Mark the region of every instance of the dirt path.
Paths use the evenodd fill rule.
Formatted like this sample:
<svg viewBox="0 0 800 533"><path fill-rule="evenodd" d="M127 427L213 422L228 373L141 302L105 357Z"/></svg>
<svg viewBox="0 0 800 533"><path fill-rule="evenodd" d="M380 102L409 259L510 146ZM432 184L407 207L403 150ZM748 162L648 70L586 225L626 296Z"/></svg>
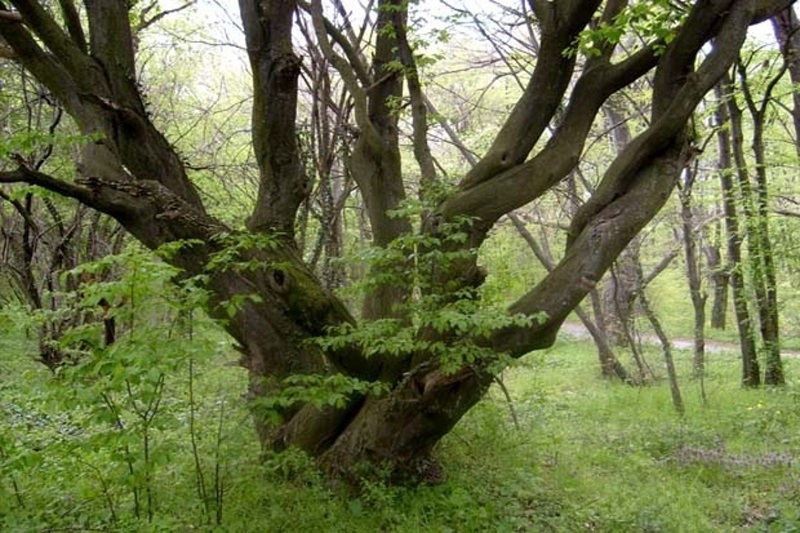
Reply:
<svg viewBox="0 0 800 533"><path fill-rule="evenodd" d="M570 337L578 339L586 339L591 337L583 325L577 322L567 322L562 325L560 332ZM739 349L739 345L735 343L720 341L706 340L705 344L706 352L710 353L737 352ZM693 348L694 340L685 338L673 338L671 341L674 348L679 349L691 350ZM642 335L642 340L649 344L659 344L659 340L655 335L649 334ZM800 358L800 351L794 350L782 350L782 356L789 358Z"/></svg>

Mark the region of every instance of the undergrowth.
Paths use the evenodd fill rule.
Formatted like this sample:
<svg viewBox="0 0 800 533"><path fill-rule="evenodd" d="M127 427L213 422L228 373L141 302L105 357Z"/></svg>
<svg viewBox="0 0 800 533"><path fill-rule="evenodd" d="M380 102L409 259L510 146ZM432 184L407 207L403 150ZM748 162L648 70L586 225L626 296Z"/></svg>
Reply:
<svg viewBox="0 0 800 533"><path fill-rule="evenodd" d="M357 497L331 486L300 452L261 456L241 397L247 381L245 373L231 364L231 348L211 333L200 345L207 353L182 359L165 379L161 411L149 427L150 456L144 461L141 426L134 412L123 414L122 427L99 416L95 409L68 400L76 394L33 359L33 344L20 328L6 327L0 338L0 531L41 531L593 531L800 531L800 473L796 464L800 445L800 390L795 382L783 389L744 390L738 386L739 365L733 354L712 354L705 383L707 402L701 400L699 383L690 378L690 353L678 352L687 413L682 419L673 412L666 383L637 388L600 380L593 347L586 342L561 341L552 349L529 356L527 362L502 376L511 396L519 429L515 428L510 407L499 387L465 417L437 450L448 480L437 486L395 487L371 484ZM796 376L800 370L795 360L788 360L787 375ZM649 354L653 366L659 357Z"/></svg>

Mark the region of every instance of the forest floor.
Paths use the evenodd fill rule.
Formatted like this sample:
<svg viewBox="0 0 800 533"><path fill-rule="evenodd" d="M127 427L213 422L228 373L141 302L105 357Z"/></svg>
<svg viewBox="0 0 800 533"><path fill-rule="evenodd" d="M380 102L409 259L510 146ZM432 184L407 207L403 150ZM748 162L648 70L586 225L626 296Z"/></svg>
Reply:
<svg viewBox="0 0 800 533"><path fill-rule="evenodd" d="M19 533L50 531L171 532L420 532L617 532L621 531L754 532L800 531L800 359L786 358L787 387L743 389L739 382L740 363L734 345L718 344L704 380L693 379L690 350L675 349L675 361L686 411L682 416L674 411L657 344L642 343L658 377L644 386L634 387L600 378L595 349L577 324L567 326L554 347L527 355L502 375L510 401L498 385L462 419L435 450L446 479L435 486L390 487L379 481L366 482L358 496L331 486L308 459L294 449L280 454L261 454L242 397L248 385L246 373L227 364L233 349L218 336L161 342L165 352L176 343L192 349L192 358L165 370L159 410L145 426L137 410L148 398L141 386L105 391L112 383L97 377L138 372L129 358L116 358L86 379L67 371L56 378L33 359L36 346L14 329L0 335L0 531ZM148 351L148 365L165 364ZM118 415L108 417L108 402Z"/></svg>

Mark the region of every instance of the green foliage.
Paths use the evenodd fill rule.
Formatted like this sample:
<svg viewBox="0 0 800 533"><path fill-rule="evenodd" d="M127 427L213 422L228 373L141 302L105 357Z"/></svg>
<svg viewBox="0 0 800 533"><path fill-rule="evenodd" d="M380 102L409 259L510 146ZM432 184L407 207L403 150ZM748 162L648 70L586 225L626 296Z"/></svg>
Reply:
<svg viewBox="0 0 800 533"><path fill-rule="evenodd" d="M206 270L210 272L218 271L223 272L232 270L239 271L254 271L263 268L263 261L252 257L253 252L260 250L272 251L278 247L280 236L274 233L258 233L238 232L230 234L221 235L216 238L220 250L214 253L206 265Z"/></svg>
<svg viewBox="0 0 800 533"><path fill-rule="evenodd" d="M298 374L286 378L279 383L265 382L268 392L252 400L250 404L261 419L271 421L276 424L282 421L281 414L285 409L294 405L305 404L310 404L318 408L331 406L341 408L347 405L347 401L355 394L364 395L378 395L388 391L387 384L365 381L340 374L326 375L302 375Z"/></svg>
<svg viewBox="0 0 800 533"><path fill-rule="evenodd" d="M684 19L687 13L685 9L677 8L674 2L667 0L649 0L632 2L615 17L611 23L601 22L583 31L579 37L574 50L569 50L568 54L578 52L587 56L599 56L603 47L620 43L623 37L632 33L644 41L657 43L657 50L662 53L665 47L674 39L677 29Z"/></svg>
<svg viewBox="0 0 800 533"><path fill-rule="evenodd" d="M666 382L642 389L600 381L592 345L565 341L505 375L522 429L514 430L503 395L496 389L461 421L438 450L449 478L443 485L393 489L374 482L359 497L331 489L306 456L296 450L266 455L261 463L246 413L234 396L247 387L247 375L220 364L233 355L210 322L196 315L192 332L132 340L130 346L98 353L99 361L64 370L57 378L24 356L31 348L21 328L5 329L0 343L0 530L21 531L74 528L116 531L165 531L212 530L217 522L214 482L215 464L220 467L222 514L217 531L252 531L253 524L267 524L268 531L595 531L728 531L742 529L789 532L798 526L796 507L800 492L794 457L800 443L800 396L795 383L784 389L745 391L738 386L739 364L734 354L714 355L705 378L709 403L704 406L691 386L686 390L687 416L679 420L672 411ZM162 403L150 426L149 466L143 454L143 421L133 409L147 400L160 380L151 368L164 373ZM314 377L297 379L296 399L312 400L314 386L346 393L347 387ZM190 428L192 412L208 507L200 496ZM140 285L139 301L151 303L165 295L157 284L146 291ZM691 375L690 353L675 353L682 377ZM145 491L149 473L155 511L148 525ZM135 516L133 489L141 490L141 519ZM189 395L189 360L193 360L194 410ZM118 409L110 411L99 394L112 394ZM161 348L182 362L162 361ZM131 380L134 404L126 391L125 379ZM126 429L117 429L115 412L121 416ZM142 375L126 372L132 364ZM157 344L159 350L147 349L146 342ZM797 361L788 360L790 373Z"/></svg>
<svg viewBox="0 0 800 533"><path fill-rule="evenodd" d="M65 133L57 131L52 132L37 130L33 130L10 134L0 139L0 159L6 159L11 155L20 153L29 154L48 146L58 146L62 148L76 147L86 143L97 142L102 139L102 134L86 135Z"/></svg>
<svg viewBox="0 0 800 533"><path fill-rule="evenodd" d="M67 524L96 528L98 520L107 527L120 527L128 520L153 522L163 495L157 480L170 477L175 456L185 455L189 439L197 471L205 470L210 481L197 481L198 489L203 486L201 501L210 521L212 512L206 484L221 488L223 481L223 457L210 455L222 448L221 436L208 439L217 449L196 445L200 433L213 433L213 428L196 430L193 420L198 410L208 408L221 413L224 403L213 406L214 397L223 399L219 392L198 402L191 393L188 401L181 391L194 386L193 367L197 360L215 355L221 336L206 319L197 316L194 285L183 291L172 282L178 272L149 253L134 248L120 256L110 256L65 274L89 280L113 268L121 274L117 282L86 283L62 300L86 313L99 313L98 301L110 304L103 319L116 321L117 337L111 345L101 341L100 320L69 330L61 340L61 347L73 355L72 364L60 367L55 378L39 379L36 388L40 395L26 399L11 397L3 414L4 434L10 437L2 441L2 470L14 481L21 469L38 467L57 480L65 480L74 471L86 504L71 511L59 510L57 503L38 505L42 512L34 519L43 524L59 524L62 513L71 517ZM34 487L25 488L13 481L21 510L28 508L27 500L47 496ZM33 325L58 318L65 308L32 316ZM187 417L191 430L186 442L164 436L185 434ZM37 431L23 431L20 425L34 423ZM94 523L75 516L88 512ZM221 495L213 504L221 512ZM57 407L58 414L48 414Z"/></svg>
<svg viewBox="0 0 800 533"><path fill-rule="evenodd" d="M485 346L485 341L494 331L513 326L527 326L544 317L508 313L501 306L486 300L481 291L458 278L459 269L475 261L476 251L462 247L467 238L466 229L473 223L466 218L439 224L435 233L418 230L402 235L383 248L368 249L363 260L369 265L369 274L355 287L366 293L377 290L384 286L404 286L411 296L395 310L395 317L364 321L357 325L346 323L329 329L326 336L316 340L324 350L336 350L348 345L356 345L369 357L412 357L437 360L446 372L454 373L465 365L497 363L498 369L509 363L507 358ZM421 203L410 202L394 212L394 216L419 217L426 211Z"/></svg>

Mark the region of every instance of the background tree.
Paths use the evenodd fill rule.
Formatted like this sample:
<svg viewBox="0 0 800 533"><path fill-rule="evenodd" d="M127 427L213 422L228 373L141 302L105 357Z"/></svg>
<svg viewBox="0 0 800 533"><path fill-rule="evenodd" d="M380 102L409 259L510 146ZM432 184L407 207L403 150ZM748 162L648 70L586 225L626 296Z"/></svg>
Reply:
<svg viewBox="0 0 800 533"><path fill-rule="evenodd" d="M126 236L117 223L98 212L93 212L84 205L68 202L37 187L0 187L0 277L10 289L6 294L38 315L39 359L53 371L71 357L59 343L69 329L97 320L104 314L97 301L94 310L69 309L64 304L65 294L76 290L88 280L66 273L81 263L119 252ZM6 153L13 152L18 161L33 169L58 171L72 163L64 154L75 148L64 118L64 111L45 89L20 68L8 68L3 95L3 133ZM91 282L105 282L112 273L107 272L105 277L95 278Z"/></svg>
<svg viewBox="0 0 800 533"><path fill-rule="evenodd" d="M719 127L718 136L720 178L723 201L727 241L727 259L730 271L730 283L742 358L742 383L746 386L757 386L761 384L760 368L755 345L755 339L745 286L742 256L743 231L741 225L733 178L735 171L731 133L729 129L721 127L730 121L727 99L731 85L730 79L726 78L715 90L718 100L718 106L715 115L715 120Z"/></svg>

